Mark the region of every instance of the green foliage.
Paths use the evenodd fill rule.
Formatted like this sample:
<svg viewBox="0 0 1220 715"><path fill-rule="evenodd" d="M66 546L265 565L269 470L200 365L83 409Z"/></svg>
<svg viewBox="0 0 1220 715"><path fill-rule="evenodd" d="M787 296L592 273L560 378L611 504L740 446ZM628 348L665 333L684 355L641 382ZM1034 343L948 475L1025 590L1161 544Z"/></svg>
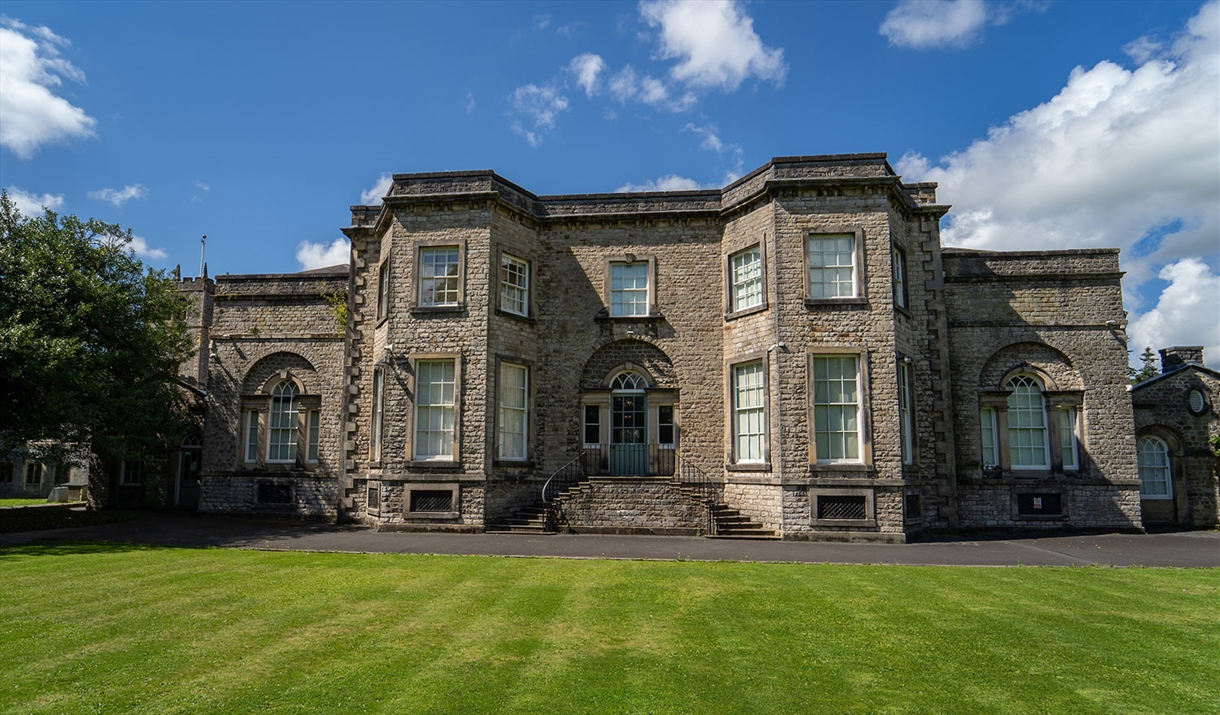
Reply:
<svg viewBox="0 0 1220 715"><path fill-rule="evenodd" d="M532 559L157 548L128 544L40 544L0 548L0 712L19 713L797 713L1215 713L1220 651L1220 575L1213 569L988 568ZM63 599L49 596L71 593L70 627L53 627L66 619Z"/></svg>
<svg viewBox="0 0 1220 715"><path fill-rule="evenodd" d="M128 248L132 235L118 226L48 211L41 217L22 217L7 195L0 195L0 452L27 447L33 456L67 462L81 460L83 451L104 459L155 453L182 436L186 414L177 382L179 366L194 350L185 326L186 300L165 272L147 269Z"/></svg>
<svg viewBox="0 0 1220 715"><path fill-rule="evenodd" d="M332 293L324 293L320 295L327 302L330 307L332 315L336 321L339 333L345 333L347 322L347 295L346 291L336 291Z"/></svg>
<svg viewBox="0 0 1220 715"><path fill-rule="evenodd" d="M1141 355L1141 368L1137 371L1129 367L1129 375L1131 380L1131 384L1137 384L1160 375L1158 358L1150 346L1147 346Z"/></svg>
<svg viewBox="0 0 1220 715"><path fill-rule="evenodd" d="M1208 440L1210 448L1215 456L1220 457L1220 435L1211 435Z"/></svg>

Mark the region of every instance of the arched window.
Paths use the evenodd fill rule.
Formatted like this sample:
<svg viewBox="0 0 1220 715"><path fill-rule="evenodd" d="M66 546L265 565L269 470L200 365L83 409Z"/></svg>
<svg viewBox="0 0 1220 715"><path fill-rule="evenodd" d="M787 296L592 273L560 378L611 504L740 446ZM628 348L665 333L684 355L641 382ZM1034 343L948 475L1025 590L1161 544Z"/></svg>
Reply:
<svg viewBox="0 0 1220 715"><path fill-rule="evenodd" d="M643 377L637 374L629 372L625 372L615 377L611 384L612 391L644 391L647 387L647 383Z"/></svg>
<svg viewBox="0 0 1220 715"><path fill-rule="evenodd" d="M1145 436L1137 441L1137 456L1138 474L1140 481L1140 497L1146 499L1171 499L1172 495L1168 446L1161 438L1153 436Z"/></svg>
<svg viewBox="0 0 1220 715"><path fill-rule="evenodd" d="M272 391L270 410L270 429L268 443L268 462L281 463L295 461L296 456L298 429L298 388L291 380L285 380L278 383Z"/></svg>
<svg viewBox="0 0 1220 715"><path fill-rule="evenodd" d="M1046 405L1040 381L1029 375L1017 375L1008 382L1010 393L1007 400L1008 414L1008 427L1011 465L1014 470L1041 470L1050 468L1050 455L1048 438Z"/></svg>

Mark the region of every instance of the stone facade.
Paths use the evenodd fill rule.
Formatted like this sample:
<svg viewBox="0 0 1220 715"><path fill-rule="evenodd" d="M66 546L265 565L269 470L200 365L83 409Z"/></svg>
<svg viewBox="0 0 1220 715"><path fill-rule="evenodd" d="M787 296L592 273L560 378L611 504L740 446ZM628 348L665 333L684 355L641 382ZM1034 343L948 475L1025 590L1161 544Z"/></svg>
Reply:
<svg viewBox="0 0 1220 715"><path fill-rule="evenodd" d="M882 154L777 158L722 190L539 197L488 171L396 175L380 206L352 206L350 265L301 274L234 276L182 283L196 299L201 355L183 368L184 380L208 396L197 506L202 510L289 513L361 521L384 529L482 531L539 508L548 479L547 513L571 531L709 534L718 508L785 538L903 540L924 530L1065 526L1140 529L1141 519L1117 252L1106 250L1003 254L941 250L935 184L903 184ZM346 324L341 331L325 297L346 294ZM282 390L293 391L291 430L286 431ZM1010 420L1018 437L1037 445L1007 443Z"/></svg>
<svg viewBox="0 0 1220 715"><path fill-rule="evenodd" d="M1168 459L1168 484L1166 489L1149 489L1146 485L1141 503L1145 525L1179 525L1213 528L1220 524L1220 491L1218 487L1218 466L1220 462L1220 416L1216 410L1215 399L1220 396L1220 372L1204 367L1202 347L1192 346L1167 348L1160 351L1162 358L1162 375L1137 384L1131 389L1137 442L1141 447L1166 450ZM1155 461L1145 454L1141 458L1141 477L1147 479L1156 469Z"/></svg>

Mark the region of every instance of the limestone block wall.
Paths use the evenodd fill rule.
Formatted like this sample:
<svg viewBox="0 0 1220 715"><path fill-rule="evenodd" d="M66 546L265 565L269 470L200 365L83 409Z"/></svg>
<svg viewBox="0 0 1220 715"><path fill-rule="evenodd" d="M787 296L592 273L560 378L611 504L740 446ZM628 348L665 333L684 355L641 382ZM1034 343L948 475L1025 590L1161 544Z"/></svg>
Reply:
<svg viewBox="0 0 1220 715"><path fill-rule="evenodd" d="M612 481L594 480L571 491L557 500L561 526L578 533L626 533L697 534L706 530L704 507L671 483L648 480L616 479Z"/></svg>
<svg viewBox="0 0 1220 715"><path fill-rule="evenodd" d="M243 473L212 473L201 476L199 511L226 513L268 513L333 519L337 516L338 482L332 477L322 477L306 474L277 473L256 475ZM275 490L270 494L260 490L260 485L271 485L284 488Z"/></svg>

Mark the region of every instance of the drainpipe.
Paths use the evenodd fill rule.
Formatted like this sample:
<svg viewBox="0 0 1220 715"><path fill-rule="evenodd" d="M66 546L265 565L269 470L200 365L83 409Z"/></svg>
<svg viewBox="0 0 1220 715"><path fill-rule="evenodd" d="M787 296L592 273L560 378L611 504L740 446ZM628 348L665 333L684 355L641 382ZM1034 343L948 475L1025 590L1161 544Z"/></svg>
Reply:
<svg viewBox="0 0 1220 715"><path fill-rule="evenodd" d="M781 301L779 259L779 245L776 237L772 253L776 269L773 273L775 288L775 301L772 309L775 328L776 343L767 350L772 354L775 374L774 387L776 411L776 426L778 441L778 458L772 460L773 473L780 483L780 510L779 514L780 532L782 536L783 492L782 484L784 451L783 434L782 380L779 362L779 357L782 352L786 352L787 347L780 334L780 319ZM764 231L764 245L767 237Z"/></svg>

